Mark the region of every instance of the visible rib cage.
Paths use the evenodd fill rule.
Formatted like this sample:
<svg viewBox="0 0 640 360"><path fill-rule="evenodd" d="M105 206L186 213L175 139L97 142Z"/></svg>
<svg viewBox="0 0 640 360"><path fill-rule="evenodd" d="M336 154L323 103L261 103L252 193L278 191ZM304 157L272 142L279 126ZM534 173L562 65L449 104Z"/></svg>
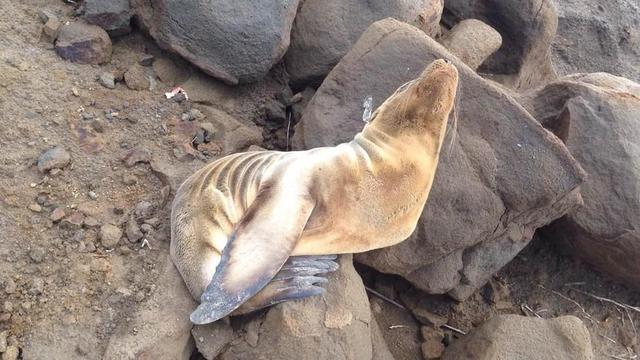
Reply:
<svg viewBox="0 0 640 360"><path fill-rule="evenodd" d="M287 154L274 151L262 151L237 154L214 162L194 174L190 189L184 190L195 192L191 195L198 197L207 196L210 191L218 192L224 199L224 206L226 214L233 224L240 220L257 195L262 180L269 167Z"/></svg>

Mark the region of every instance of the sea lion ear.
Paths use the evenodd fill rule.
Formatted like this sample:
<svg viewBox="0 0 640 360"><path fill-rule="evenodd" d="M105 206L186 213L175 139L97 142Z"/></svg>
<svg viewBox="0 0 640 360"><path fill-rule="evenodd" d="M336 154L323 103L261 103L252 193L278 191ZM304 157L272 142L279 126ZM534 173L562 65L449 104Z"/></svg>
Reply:
<svg viewBox="0 0 640 360"><path fill-rule="evenodd" d="M302 186L294 184L281 185L279 187L265 186L260 192L241 220L239 221L222 253L221 260L211 281L201 297L201 304L191 315L191 321L196 324L204 324L216 321L228 315L257 293L271 281L280 270L291 254L299 239L314 208L314 201L304 191L296 192Z"/></svg>

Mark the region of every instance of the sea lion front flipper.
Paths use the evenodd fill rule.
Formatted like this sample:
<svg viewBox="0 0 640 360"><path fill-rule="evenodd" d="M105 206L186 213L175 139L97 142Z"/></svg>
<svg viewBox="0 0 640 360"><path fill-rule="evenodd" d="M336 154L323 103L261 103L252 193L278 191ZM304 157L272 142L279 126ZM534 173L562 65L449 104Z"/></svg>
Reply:
<svg viewBox="0 0 640 360"><path fill-rule="evenodd" d="M298 241L314 206L314 201L299 185L283 184L279 187L265 186L260 192L232 233L222 253L221 260L211 281L201 296L201 305L189 316L194 324L204 324L213 322L231 313L263 288L274 278L288 258Z"/></svg>

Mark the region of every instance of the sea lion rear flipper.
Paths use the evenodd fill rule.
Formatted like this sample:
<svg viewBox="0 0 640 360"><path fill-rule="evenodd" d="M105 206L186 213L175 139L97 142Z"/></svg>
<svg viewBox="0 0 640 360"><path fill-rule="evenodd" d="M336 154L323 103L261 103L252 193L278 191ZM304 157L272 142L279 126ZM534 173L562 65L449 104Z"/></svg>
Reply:
<svg viewBox="0 0 640 360"><path fill-rule="evenodd" d="M253 297L240 306L232 315L239 315L248 313L280 303L285 301L304 298L324 294L325 289L320 286L329 281L322 275L336 271L339 267L338 263L334 261L337 257L336 255L321 255L319 256L291 256L272 281Z"/></svg>
<svg viewBox="0 0 640 360"><path fill-rule="evenodd" d="M299 186L278 187L265 186L260 192L232 233L222 253L221 260L211 281L201 296L201 305L189 316L194 324L204 324L213 322L231 313L267 285L278 273L295 247L314 207L313 198L303 193L295 193Z"/></svg>

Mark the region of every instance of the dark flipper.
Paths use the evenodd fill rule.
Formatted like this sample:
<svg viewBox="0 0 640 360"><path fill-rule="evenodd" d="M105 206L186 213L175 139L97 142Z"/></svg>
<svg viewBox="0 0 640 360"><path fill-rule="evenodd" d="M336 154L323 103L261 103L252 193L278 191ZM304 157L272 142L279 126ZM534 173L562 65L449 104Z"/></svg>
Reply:
<svg viewBox="0 0 640 360"><path fill-rule="evenodd" d="M286 301L304 298L324 294L325 290L318 285L325 284L328 280L320 275L335 271L340 267L334 260L338 257L332 254L327 256L300 256L292 257L288 260L274 279L257 294L246 302L232 314L237 315L244 314L264 308Z"/></svg>
<svg viewBox="0 0 640 360"><path fill-rule="evenodd" d="M313 199L302 191L298 193L294 190L301 188L296 184L286 184L279 187L265 186L235 228L222 254L220 262L212 279L201 297L201 304L190 316L192 322L196 324L210 323L228 315L261 290L276 276L289 257L299 239L314 206Z"/></svg>

